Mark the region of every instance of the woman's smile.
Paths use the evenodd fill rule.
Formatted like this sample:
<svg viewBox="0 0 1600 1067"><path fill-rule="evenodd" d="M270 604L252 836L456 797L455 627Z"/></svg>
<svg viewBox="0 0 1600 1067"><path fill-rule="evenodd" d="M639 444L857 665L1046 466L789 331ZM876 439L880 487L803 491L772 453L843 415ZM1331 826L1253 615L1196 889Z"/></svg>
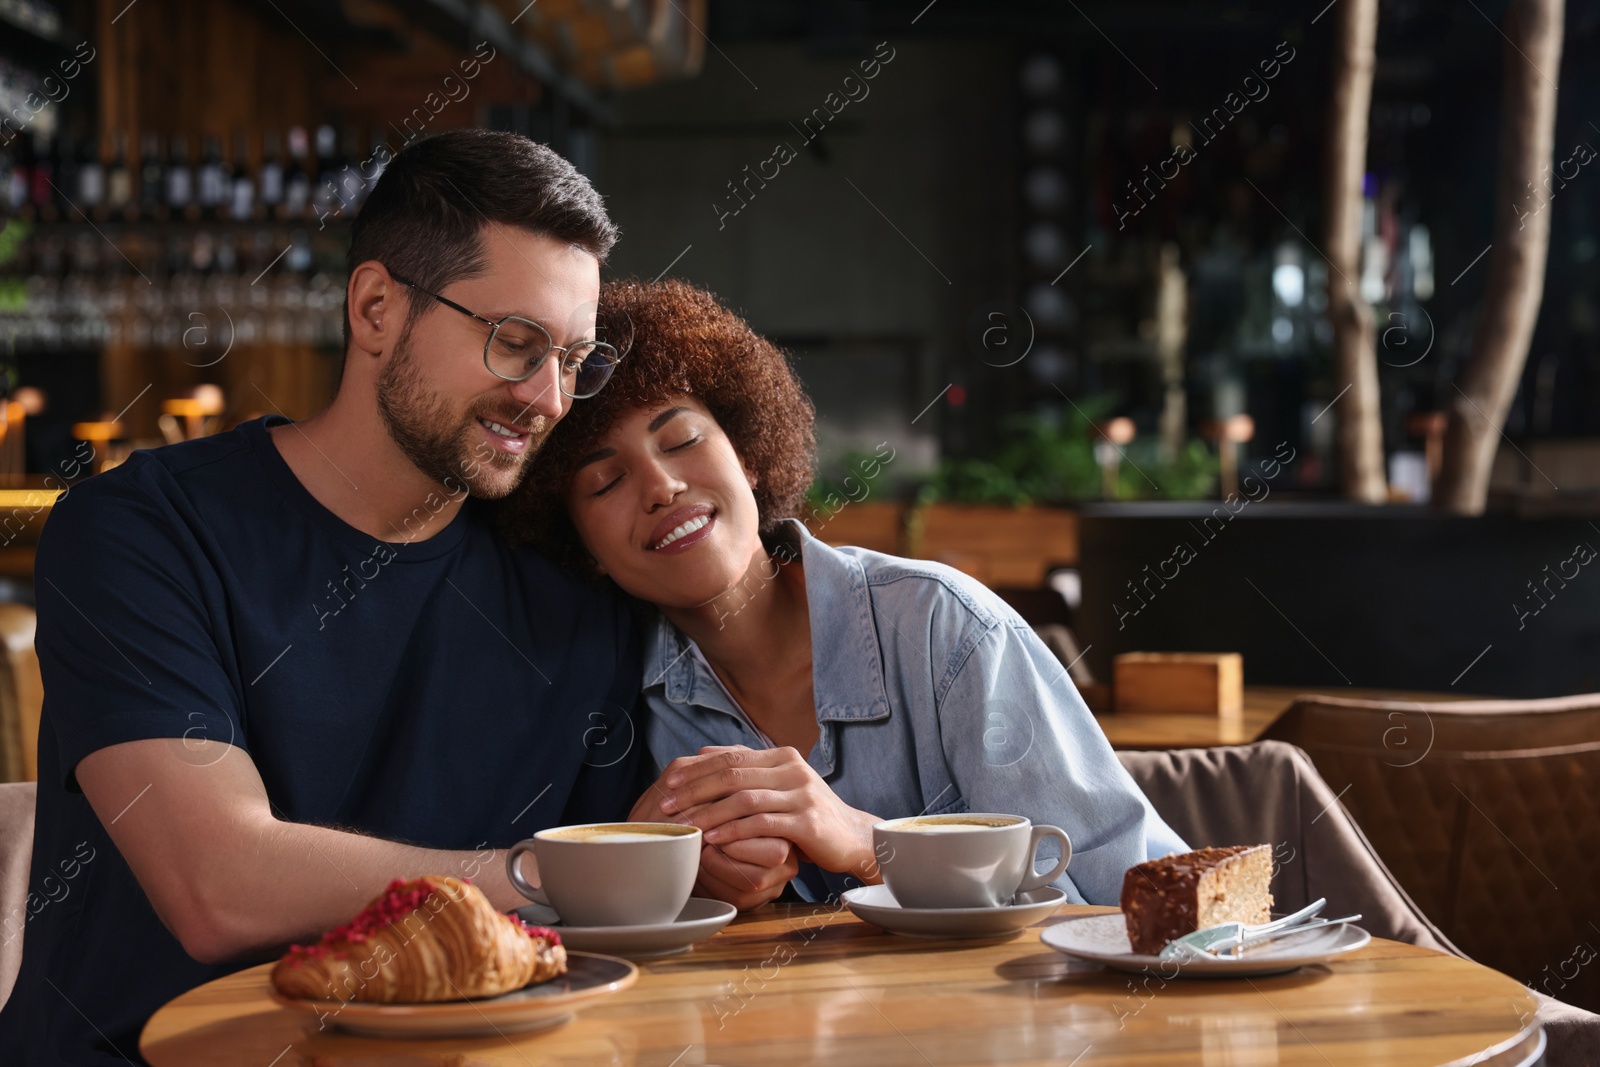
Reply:
<svg viewBox="0 0 1600 1067"><path fill-rule="evenodd" d="M706 503L677 509L657 524L646 546L647 551L671 554L685 551L709 537L715 525L716 509Z"/></svg>

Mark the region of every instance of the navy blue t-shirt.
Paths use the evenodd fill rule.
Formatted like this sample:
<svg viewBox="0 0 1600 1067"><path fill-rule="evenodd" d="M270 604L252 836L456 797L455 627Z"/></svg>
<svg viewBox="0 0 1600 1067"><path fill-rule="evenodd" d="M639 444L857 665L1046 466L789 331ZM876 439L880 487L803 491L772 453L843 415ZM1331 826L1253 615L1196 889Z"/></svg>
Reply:
<svg viewBox="0 0 1600 1067"><path fill-rule="evenodd" d="M273 415L208 438L134 454L125 464L77 485L54 507L37 552L38 649L45 693L40 739L38 808L21 974L0 1018L0 1059L7 1063L138 1063L138 1031L156 1008L180 992L263 959L207 965L194 961L166 929L76 784L73 768L84 755L106 746L147 738L206 739L235 745L256 763L277 816L439 849L503 848L549 825L622 819L645 786L642 726L635 741L641 654L630 616L616 596L576 584L540 555L498 540L481 504L471 500L431 539L383 543L342 522L309 494L281 457L266 428L289 420ZM403 533L422 528L438 498L423 502Z"/></svg>

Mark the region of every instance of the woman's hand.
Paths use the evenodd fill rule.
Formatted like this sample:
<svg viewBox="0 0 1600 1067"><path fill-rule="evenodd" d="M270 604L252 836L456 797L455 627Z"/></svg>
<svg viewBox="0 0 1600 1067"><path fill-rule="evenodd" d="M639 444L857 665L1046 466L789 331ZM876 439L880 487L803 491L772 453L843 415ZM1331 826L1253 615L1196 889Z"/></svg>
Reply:
<svg viewBox="0 0 1600 1067"><path fill-rule="evenodd" d="M696 756L681 757L667 766L658 784L666 793L658 798L655 816L685 820L701 828L709 845L723 847L753 839L783 838L794 843L806 859L829 871L851 873L868 885L882 881L874 857L872 826L880 819L844 803L794 748L755 750L740 746L702 748Z"/></svg>
<svg viewBox="0 0 1600 1067"><path fill-rule="evenodd" d="M793 844L780 838L753 837L723 844L703 843L695 894L725 901L742 910L755 908L780 896L788 882L798 874L799 858ZM658 779L639 799L628 816L628 821L691 823L685 816L663 816L659 800L668 794Z"/></svg>
<svg viewBox="0 0 1600 1067"><path fill-rule="evenodd" d="M799 860L797 851L788 841L774 838L754 838L721 845L703 844L700 868L696 883L696 894L726 901L741 910L755 908L778 897L791 879L797 875Z"/></svg>

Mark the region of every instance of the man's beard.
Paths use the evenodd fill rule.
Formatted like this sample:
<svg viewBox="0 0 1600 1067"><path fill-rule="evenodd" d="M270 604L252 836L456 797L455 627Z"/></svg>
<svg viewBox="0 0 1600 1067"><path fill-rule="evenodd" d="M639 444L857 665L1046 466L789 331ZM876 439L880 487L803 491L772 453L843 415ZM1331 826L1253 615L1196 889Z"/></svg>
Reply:
<svg viewBox="0 0 1600 1067"><path fill-rule="evenodd" d="M509 426L526 424L526 411L515 414L493 409L488 398L455 421L447 400L426 390L408 335L402 336L377 382L376 399L381 417L394 443L418 470L454 495L465 489L469 496L482 499L498 499L511 493L528 473L529 461L542 445L551 428L546 418L538 416L521 455L502 452L485 442L479 434L478 416Z"/></svg>

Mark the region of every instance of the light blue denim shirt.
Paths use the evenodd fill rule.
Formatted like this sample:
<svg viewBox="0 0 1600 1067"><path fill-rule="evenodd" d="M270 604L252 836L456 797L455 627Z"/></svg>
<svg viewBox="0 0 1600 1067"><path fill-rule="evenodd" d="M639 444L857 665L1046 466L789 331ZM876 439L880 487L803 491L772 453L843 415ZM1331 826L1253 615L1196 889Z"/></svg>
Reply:
<svg viewBox="0 0 1600 1067"><path fill-rule="evenodd" d="M1120 763L1059 661L1014 610L984 585L945 565L822 543L797 521L787 520L776 535L802 555L812 637L814 695L820 735L807 761L845 803L884 818L971 811L1012 813L1065 829L1074 849L1068 870L1056 883L1073 903L1117 904L1128 867L1188 847L1162 820ZM659 615L645 645L644 695L652 712L646 734L657 768L709 745L769 746L683 634ZM860 883L860 878L803 865L793 885L806 900L820 901ZM1060 849L1049 839L1040 846L1039 861L1054 863Z"/></svg>

